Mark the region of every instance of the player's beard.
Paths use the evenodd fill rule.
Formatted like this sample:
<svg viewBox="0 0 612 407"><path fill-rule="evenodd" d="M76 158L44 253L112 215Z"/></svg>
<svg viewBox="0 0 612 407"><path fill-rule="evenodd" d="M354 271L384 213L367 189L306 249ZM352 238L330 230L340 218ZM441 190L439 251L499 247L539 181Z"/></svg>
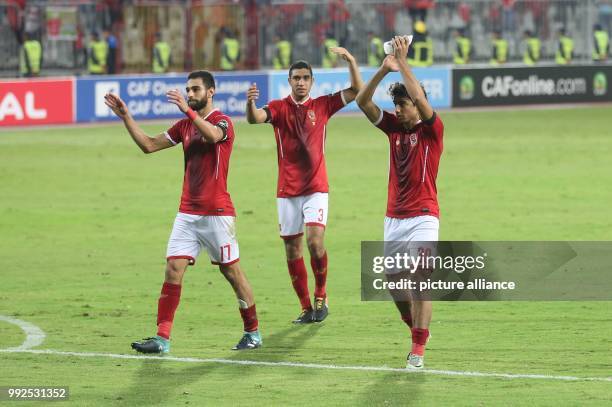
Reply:
<svg viewBox="0 0 612 407"><path fill-rule="evenodd" d="M203 109L207 106L207 98L204 98L200 100L196 100L194 99L188 100L188 104L191 109L195 111L199 111Z"/></svg>

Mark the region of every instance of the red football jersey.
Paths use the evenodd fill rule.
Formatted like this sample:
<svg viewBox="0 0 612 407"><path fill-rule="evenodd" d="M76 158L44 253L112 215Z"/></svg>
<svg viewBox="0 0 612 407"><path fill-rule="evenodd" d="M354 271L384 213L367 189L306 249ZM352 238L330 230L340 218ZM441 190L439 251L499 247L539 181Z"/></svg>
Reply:
<svg viewBox="0 0 612 407"><path fill-rule="evenodd" d="M277 197L286 197L303 196L318 192L328 192L328 183L324 156L325 152L326 125L330 117L345 105L341 91L334 94L326 95L313 99L309 97L306 101L299 103L295 102L291 95L281 100L273 100L263 108L269 112L270 122L273 126L277 145L277 152L279 172L278 178Z"/></svg>
<svg viewBox="0 0 612 407"><path fill-rule="evenodd" d="M437 113L427 122L420 121L414 128L407 130L401 125L394 114L383 112L375 125L388 135L390 146L390 165L388 191L387 216L395 218L409 218L418 216L429 215L439 217L439 208L437 197L436 181L439 163L443 148L443 136L444 126Z"/></svg>
<svg viewBox="0 0 612 407"><path fill-rule="evenodd" d="M204 142L198 130L191 120L187 118L179 121L166 132L166 137L175 145L182 142L184 151L185 169L183 187L179 211L187 214L226 216L235 216L235 211L229 194L227 190L227 178L229 166L229 162L234 140L234 134L233 125L230 118L215 108L204 119L208 122L221 128L225 134L224 139L214 144Z"/></svg>

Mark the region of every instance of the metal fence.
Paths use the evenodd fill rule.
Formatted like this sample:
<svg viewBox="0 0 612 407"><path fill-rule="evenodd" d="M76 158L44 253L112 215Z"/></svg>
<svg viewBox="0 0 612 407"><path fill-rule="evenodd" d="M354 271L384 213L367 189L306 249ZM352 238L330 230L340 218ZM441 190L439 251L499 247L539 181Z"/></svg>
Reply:
<svg viewBox="0 0 612 407"><path fill-rule="evenodd" d="M369 30L386 39L393 35L411 33L415 19L424 19L433 42L435 63L450 63L455 46L451 31L463 27L473 42L474 62L487 62L491 54L491 32L498 28L509 41L509 60L518 62L522 59L524 30L534 31L542 41L544 58L552 60L557 47L557 29L564 26L575 42L575 58L584 62L590 60L593 24L600 23L610 32L612 28L612 0L385 0L381 1L361 0L302 1L278 0L206 1L184 0L157 1L145 0L109 0L103 1L73 0L0 1L0 75L16 76L19 64L18 53L25 32L35 33L43 45L43 75L86 72L86 47L93 31L113 34L117 41L116 56L117 72L150 72L155 34L159 32L172 48L172 71L186 71L197 68L218 69L220 64L221 33L225 28L235 32L240 42L242 58L237 69L258 69L272 66L275 38L284 37L292 43L294 58L306 59L316 66L321 63L323 40L329 33L353 53L362 64L366 62Z"/></svg>

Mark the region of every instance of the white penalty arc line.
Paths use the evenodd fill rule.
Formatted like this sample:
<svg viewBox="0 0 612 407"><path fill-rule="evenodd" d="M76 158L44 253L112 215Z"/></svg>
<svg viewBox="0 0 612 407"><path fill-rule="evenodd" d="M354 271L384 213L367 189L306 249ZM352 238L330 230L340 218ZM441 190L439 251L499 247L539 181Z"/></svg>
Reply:
<svg viewBox="0 0 612 407"><path fill-rule="evenodd" d="M20 346L7 349L5 351L20 351L29 349L38 346L42 344L46 336L44 332L38 327L28 322L14 318L3 315L0 315L0 321L4 321L18 326L23 330L26 335L26 339Z"/></svg>
<svg viewBox="0 0 612 407"><path fill-rule="evenodd" d="M278 362L243 360L236 360L217 358L206 359L185 357L132 355L88 352L71 352L52 350L14 349L3 349L0 353L23 353L53 355L77 357L100 357L118 359L157 360L190 363L205 363L235 365L242 365L297 368L357 371L388 372L407 374L420 374L461 377L478 377L512 379L539 379L546 380L581 381L612 382L612 377L589 377L561 376L534 374L513 374L480 372L437 370L432 369L414 370L386 367L333 365L290 362Z"/></svg>

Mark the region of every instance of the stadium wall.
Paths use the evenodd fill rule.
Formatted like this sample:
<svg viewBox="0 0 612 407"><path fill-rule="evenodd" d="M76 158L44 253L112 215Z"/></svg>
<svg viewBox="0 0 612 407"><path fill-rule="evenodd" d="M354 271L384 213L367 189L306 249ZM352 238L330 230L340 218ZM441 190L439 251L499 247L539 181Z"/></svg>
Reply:
<svg viewBox="0 0 612 407"><path fill-rule="evenodd" d="M174 105L167 103L165 94L168 89L184 89L186 73L161 75L117 75L14 80L0 81L0 126L20 126L98 122L118 120L104 104L103 95L108 92L116 92L125 100L136 119L173 119L182 117ZM493 68L489 67L463 69L441 66L414 69L415 75L424 84L434 109L455 107L505 105L608 102L612 101L612 92L609 86L612 80L612 65L575 65L566 67L550 66ZM286 71L245 71L228 73L216 73L217 88L215 105L231 116L244 116L246 101L246 91L251 83L257 83L260 90L260 106L269 100L285 97L290 91ZM350 79L346 69L314 70L315 82L311 93L314 97L343 89L350 85ZM374 95L375 102L384 109L394 109L387 91L391 83L402 80L398 73L392 73L385 78ZM376 70L372 68L362 68L363 80L369 80ZM351 113L359 110L355 104L351 104L343 110Z"/></svg>

